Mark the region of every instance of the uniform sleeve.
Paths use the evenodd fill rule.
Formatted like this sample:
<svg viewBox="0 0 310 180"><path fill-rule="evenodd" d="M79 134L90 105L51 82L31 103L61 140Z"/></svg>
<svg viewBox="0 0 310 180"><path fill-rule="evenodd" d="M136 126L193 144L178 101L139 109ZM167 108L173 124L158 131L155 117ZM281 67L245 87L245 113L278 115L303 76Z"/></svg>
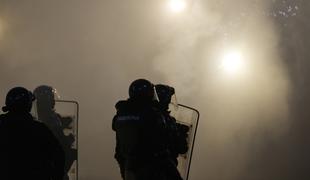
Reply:
<svg viewBox="0 0 310 180"><path fill-rule="evenodd" d="M112 130L116 131L116 116L114 116L112 122Z"/></svg>

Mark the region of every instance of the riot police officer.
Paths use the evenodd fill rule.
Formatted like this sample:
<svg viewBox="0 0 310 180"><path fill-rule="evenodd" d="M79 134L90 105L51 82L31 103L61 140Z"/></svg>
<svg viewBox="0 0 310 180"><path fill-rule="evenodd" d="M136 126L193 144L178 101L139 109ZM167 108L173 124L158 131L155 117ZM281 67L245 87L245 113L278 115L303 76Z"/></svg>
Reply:
<svg viewBox="0 0 310 180"><path fill-rule="evenodd" d="M182 179L180 174L177 169L178 161L177 159L180 154L185 154L188 150L188 146L187 139L188 135L189 127L183 124L177 122L175 118L174 117L170 115L169 106L170 102L171 104L171 99L175 92L174 88L167 85L165 85L159 84L155 86L158 97L161 110L165 117L167 133L166 132L168 142L167 142L171 160L172 160L174 166L169 169L168 173L171 178L172 179L176 180L180 180Z"/></svg>
<svg viewBox="0 0 310 180"><path fill-rule="evenodd" d="M55 100L57 95L56 91L53 87L45 85L41 85L34 90L34 94L36 98L36 108L38 119L47 125L59 141L65 153L65 173L64 180L69 179L68 173L75 160L77 160L77 150L72 147L74 142L75 142L75 138L73 134L66 135L65 131L71 129L72 118L68 117L64 117L59 114L55 110Z"/></svg>
<svg viewBox="0 0 310 180"><path fill-rule="evenodd" d="M1 109L7 113L0 115L0 179L3 180L22 179L43 180L62 180L64 173L64 153L58 141L51 131L42 123L35 121L33 117L30 113L32 106L32 102L35 98L31 92L22 87L15 87L9 91L6 97L5 106Z"/></svg>
<svg viewBox="0 0 310 180"><path fill-rule="evenodd" d="M115 157L119 164L123 179L128 180L167 180L167 178L164 165L166 165L167 157L169 157L169 153L167 149L167 144L165 139L166 127L165 120L159 108L159 103L154 99L156 96L154 85L146 79L139 79L132 82L129 88L129 100L119 101L116 105L117 112L113 119L112 127L116 134L116 140Z"/></svg>

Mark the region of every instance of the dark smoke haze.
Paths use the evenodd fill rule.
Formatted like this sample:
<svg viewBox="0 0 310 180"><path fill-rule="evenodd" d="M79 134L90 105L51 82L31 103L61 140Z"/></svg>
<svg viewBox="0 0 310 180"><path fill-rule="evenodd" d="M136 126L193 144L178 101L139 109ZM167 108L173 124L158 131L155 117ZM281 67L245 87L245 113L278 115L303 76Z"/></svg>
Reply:
<svg viewBox="0 0 310 180"><path fill-rule="evenodd" d="M309 61L310 35L309 15L310 3L306 0L189 0L190 6L185 12L173 13L167 10L167 0L112 0L108 1L96 0L0 0L0 103L4 102L5 95L9 89L15 86L24 86L30 89L42 84L51 85L57 89L62 99L75 99L81 104L80 121L80 180L120 180L117 163L113 158L115 139L111 127L111 120L115 112L114 105L117 100L127 98L127 90L131 81L138 78L146 78L156 83L166 83L175 86L179 102L195 107L201 111L202 117L198 132L190 180L240 180L244 179L257 180L301 180L309 178L310 147L309 118L310 96ZM222 57L231 49L241 53L245 63L241 73L229 74L219 66Z"/></svg>

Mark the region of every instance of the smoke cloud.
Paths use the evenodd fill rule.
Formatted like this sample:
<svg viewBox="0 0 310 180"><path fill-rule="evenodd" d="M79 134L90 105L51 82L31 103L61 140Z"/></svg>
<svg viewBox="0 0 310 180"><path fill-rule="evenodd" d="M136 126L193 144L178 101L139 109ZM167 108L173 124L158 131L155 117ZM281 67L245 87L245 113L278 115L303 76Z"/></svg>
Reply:
<svg viewBox="0 0 310 180"><path fill-rule="evenodd" d="M291 152L299 152L291 148L294 137L291 132L301 130L293 122L299 101L295 100L301 86L295 80L307 76L305 67L304 74L296 74L297 64L306 64L308 43L298 41L301 50L294 49L298 39L303 37L301 33L290 41L284 36L295 30L293 24L309 30L309 26L303 26L306 18L307 2L290 0L283 1L273 0L237 0L233 1L225 0L188 0L190 5L184 12L172 13L167 8L167 0L153 1L131 0L124 1L42 0L19 1L15 0L0 0L0 101L4 102L6 92L13 86L23 86L32 89L42 84L50 85L57 89L62 99L75 99L81 104L80 121L80 152L80 180L95 180L99 179L114 180L120 179L117 163L113 158L115 142L114 133L111 129L111 121L115 112L114 105L118 100L127 98L128 85L136 78L145 78L157 83L168 84L175 87L179 102L199 109L202 115L199 126L190 179L199 180L211 179L218 180L263 179L293 179ZM229 74L220 67L223 56L231 50L239 52L245 65L239 74ZM302 69L302 65L297 66Z"/></svg>

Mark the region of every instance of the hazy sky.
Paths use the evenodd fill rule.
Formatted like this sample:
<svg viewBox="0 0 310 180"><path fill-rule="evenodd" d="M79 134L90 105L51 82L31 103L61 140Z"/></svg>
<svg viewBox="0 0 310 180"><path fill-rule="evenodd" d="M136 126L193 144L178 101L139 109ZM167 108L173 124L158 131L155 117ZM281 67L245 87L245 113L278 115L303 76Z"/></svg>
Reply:
<svg viewBox="0 0 310 180"><path fill-rule="evenodd" d="M115 112L114 105L119 99L126 99L130 82L138 78L146 78L155 83L165 83L175 86L179 102L199 109L202 115L194 153L191 176L191 180L232 180L249 179L253 180L298 179L306 179L310 161L308 133L310 115L307 110L310 104L309 87L309 55L310 39L308 33L310 29L308 21L310 4L305 0L188 0L189 7L183 12L172 13L167 6L169 0L104 0L0 0L0 102L4 102L5 93L14 86L24 86L30 89L42 84L51 85L57 89L62 99L73 99L79 101L81 108L80 116L80 180L120 180L117 163L113 158L115 142L114 133L111 129L111 120ZM221 65L223 58L231 52L239 54L244 67L235 73L229 73Z"/></svg>

